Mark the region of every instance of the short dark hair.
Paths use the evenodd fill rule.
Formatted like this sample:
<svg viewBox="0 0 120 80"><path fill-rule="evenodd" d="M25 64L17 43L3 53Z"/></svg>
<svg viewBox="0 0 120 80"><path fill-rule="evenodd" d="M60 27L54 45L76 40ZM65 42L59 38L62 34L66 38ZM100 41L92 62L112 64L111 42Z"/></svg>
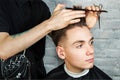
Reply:
<svg viewBox="0 0 120 80"><path fill-rule="evenodd" d="M51 37L55 45L57 46L59 42L62 38L64 36L65 36L66 31L77 26L81 27L86 26L87 26L85 19L85 17L81 18L80 17L80 22L68 25L68 26L64 28L59 30L53 31L49 34ZM82 8L80 7L76 6L78 7L74 6L73 9L73 10L77 10Z"/></svg>

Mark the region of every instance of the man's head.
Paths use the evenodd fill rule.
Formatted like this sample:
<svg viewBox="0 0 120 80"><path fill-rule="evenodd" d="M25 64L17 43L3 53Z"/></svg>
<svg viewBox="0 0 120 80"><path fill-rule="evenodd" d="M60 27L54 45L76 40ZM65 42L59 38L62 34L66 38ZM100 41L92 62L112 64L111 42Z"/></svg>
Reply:
<svg viewBox="0 0 120 80"><path fill-rule="evenodd" d="M93 67L94 59L94 51L92 43L93 43L93 37L85 22L85 18L82 18L80 22L78 23L73 24L69 25L65 28L60 30L54 31L51 33L51 36L56 46L56 50L59 57L65 61L66 66L69 70L73 72L78 72L76 73L80 72L85 69L89 69L89 68Z"/></svg>

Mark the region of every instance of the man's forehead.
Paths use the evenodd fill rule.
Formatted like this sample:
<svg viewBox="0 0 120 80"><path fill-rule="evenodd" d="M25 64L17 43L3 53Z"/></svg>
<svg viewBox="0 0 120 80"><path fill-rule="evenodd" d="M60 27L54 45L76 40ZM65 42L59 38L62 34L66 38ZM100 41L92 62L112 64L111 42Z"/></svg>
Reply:
<svg viewBox="0 0 120 80"><path fill-rule="evenodd" d="M64 38L71 40L76 40L85 41L87 39L88 40L92 38L93 37L91 31L86 27L81 27L83 28L79 27L74 27L74 28L67 30Z"/></svg>

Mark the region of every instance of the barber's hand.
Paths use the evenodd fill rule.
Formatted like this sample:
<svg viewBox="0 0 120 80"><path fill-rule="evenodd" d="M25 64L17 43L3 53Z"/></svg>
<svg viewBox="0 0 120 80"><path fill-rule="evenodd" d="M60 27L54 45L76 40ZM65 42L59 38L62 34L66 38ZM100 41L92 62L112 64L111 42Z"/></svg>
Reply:
<svg viewBox="0 0 120 80"><path fill-rule="evenodd" d="M81 20L77 18L84 17L85 17L85 11L81 11L71 10L65 9L65 5L61 4L58 4L54 11L53 12L53 13L49 20L49 24L52 28L50 29L55 30L62 29L63 28L70 24L76 23L80 21Z"/></svg>
<svg viewBox="0 0 120 80"><path fill-rule="evenodd" d="M88 11L86 14L86 22L88 26L90 29L93 28L96 23L98 19L98 16L96 11L99 11L100 10L99 7L97 7L93 5L94 6L89 6L85 8L88 10L94 10L92 11Z"/></svg>

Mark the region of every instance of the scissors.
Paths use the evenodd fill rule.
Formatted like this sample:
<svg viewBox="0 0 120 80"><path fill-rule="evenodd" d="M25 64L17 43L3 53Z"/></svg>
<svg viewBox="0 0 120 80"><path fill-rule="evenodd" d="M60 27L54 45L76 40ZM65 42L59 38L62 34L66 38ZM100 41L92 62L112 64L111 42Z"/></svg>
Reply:
<svg viewBox="0 0 120 80"><path fill-rule="evenodd" d="M102 12L97 12L98 18L99 30L101 27L100 22L101 24L100 13ZM102 10L103 6L102 4L96 5L94 3L94 6L99 7L100 11Z"/></svg>
<svg viewBox="0 0 120 80"><path fill-rule="evenodd" d="M97 11L84 9L75 9L76 10L80 10L88 12L86 11L92 11L97 12L98 19L99 29L101 28L100 24L101 20L100 22L100 16L101 12L103 12L107 13L109 11L103 10L102 11L103 5L102 4L96 5L94 3L94 6L99 8L101 10ZM73 8L67 7L64 9L69 9L74 10Z"/></svg>

